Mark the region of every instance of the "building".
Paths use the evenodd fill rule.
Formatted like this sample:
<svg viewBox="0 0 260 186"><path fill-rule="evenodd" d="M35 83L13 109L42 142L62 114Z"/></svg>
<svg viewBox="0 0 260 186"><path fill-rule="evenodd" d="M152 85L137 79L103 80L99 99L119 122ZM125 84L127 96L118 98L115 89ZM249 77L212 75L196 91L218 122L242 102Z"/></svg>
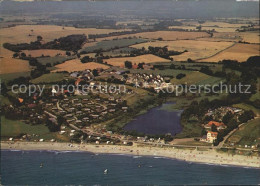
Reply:
<svg viewBox="0 0 260 186"><path fill-rule="evenodd" d="M217 139L218 132L216 132L208 131L207 136L207 142L211 143L215 142L213 141Z"/></svg>
<svg viewBox="0 0 260 186"><path fill-rule="evenodd" d="M211 121L203 127L207 128L205 129L211 129L212 125L215 125L217 128L217 130L225 129L226 127L226 125L222 122Z"/></svg>

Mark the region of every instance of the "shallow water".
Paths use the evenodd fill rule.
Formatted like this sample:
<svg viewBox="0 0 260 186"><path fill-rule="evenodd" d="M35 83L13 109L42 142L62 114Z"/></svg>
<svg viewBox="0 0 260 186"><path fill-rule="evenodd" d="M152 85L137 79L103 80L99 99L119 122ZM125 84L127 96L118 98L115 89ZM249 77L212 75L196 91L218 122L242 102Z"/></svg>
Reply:
<svg viewBox="0 0 260 186"><path fill-rule="evenodd" d="M1 183L5 185L16 184L74 184L103 185L107 184L112 185L118 184L125 185L156 184L158 185L181 184L260 184L260 169L227 166L220 166L192 163L177 160L158 157L148 157L124 155L120 154L116 155L100 154L96 155L91 153L83 152L78 152L38 151L1 151ZM104 169L108 169L108 174L103 173ZM43 167L40 168L41 163L43 163Z"/></svg>

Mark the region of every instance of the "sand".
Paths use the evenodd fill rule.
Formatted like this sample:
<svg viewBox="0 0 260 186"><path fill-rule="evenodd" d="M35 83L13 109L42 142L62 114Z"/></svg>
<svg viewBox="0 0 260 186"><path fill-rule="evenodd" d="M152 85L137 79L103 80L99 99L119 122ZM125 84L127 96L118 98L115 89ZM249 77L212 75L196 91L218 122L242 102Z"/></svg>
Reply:
<svg viewBox="0 0 260 186"><path fill-rule="evenodd" d="M214 149L202 150L204 151L196 150L190 150L178 149L171 147L160 147L140 146L134 142L134 146L112 145L103 145L81 144L60 143L56 142L5 142L1 141L1 149L18 150L44 150L67 151L86 151L96 153L122 154L136 155L141 156L151 156L172 158L185 161L192 162L213 164L222 165L232 165L239 166L260 168L260 157L253 156L233 155L226 153L219 153Z"/></svg>

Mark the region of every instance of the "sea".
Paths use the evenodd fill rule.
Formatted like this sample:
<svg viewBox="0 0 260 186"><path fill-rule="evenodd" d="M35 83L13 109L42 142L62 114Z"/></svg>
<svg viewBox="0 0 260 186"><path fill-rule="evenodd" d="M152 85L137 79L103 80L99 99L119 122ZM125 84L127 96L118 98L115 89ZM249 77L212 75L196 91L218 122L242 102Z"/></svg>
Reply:
<svg viewBox="0 0 260 186"><path fill-rule="evenodd" d="M211 184L217 185L224 184L230 184L235 185L240 184L253 185L260 184L260 169L245 167L192 163L178 160L152 156L134 156L119 154L95 154L87 152L55 151L30 151L8 150L1 150L1 178L0 183L3 185L66 185L70 184L77 185L155 185L192 184L202 185ZM103 173L107 168L107 174Z"/></svg>

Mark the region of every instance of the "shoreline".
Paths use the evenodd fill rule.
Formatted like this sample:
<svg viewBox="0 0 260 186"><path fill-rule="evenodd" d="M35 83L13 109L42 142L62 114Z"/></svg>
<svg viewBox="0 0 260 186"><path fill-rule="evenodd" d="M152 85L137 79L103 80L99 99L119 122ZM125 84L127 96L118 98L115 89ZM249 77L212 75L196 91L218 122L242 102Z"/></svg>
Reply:
<svg viewBox="0 0 260 186"><path fill-rule="evenodd" d="M1 141L1 150L27 150L38 151L42 150L47 151L71 151L86 152L104 154L120 154L136 156L149 156L167 158L185 161L190 162L206 164L222 165L227 165L243 167L248 167L260 169L260 157L253 156L235 155L230 154L226 153L218 153L215 149L205 150L192 150L171 148L153 147L132 145L134 146L108 145L80 144L49 142L7 142Z"/></svg>

